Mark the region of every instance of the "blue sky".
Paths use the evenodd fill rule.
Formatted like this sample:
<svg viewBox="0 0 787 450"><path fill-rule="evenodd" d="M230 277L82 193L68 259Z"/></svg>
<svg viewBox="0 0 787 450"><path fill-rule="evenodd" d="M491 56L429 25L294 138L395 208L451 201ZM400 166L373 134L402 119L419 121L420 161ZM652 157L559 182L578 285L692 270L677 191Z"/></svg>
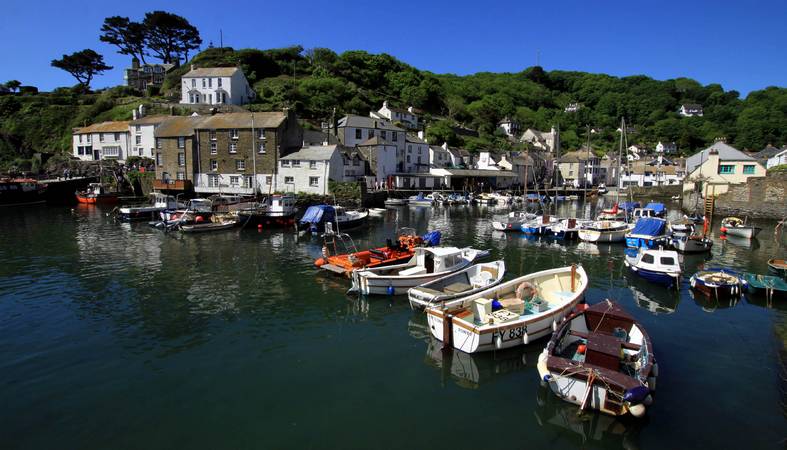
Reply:
<svg viewBox="0 0 787 450"><path fill-rule="evenodd" d="M622 76L644 74L661 80L682 76L740 91L743 95L771 85L787 87L787 0L749 1L562 1L540 2L514 1L487 2L445 1L396 2L344 1L201 1L197 0L113 2L89 0L78 2L4 0L0 17L0 83L13 78L46 90L75 83L67 73L49 66L51 59L88 47L100 52L115 69L94 80L94 88L122 84L122 69L130 60L97 39L104 18L115 14L140 20L146 11L162 9L182 15L198 27L206 46L209 40L218 45L219 29L223 29L225 46L267 48L300 44L306 47L326 47L341 51L359 49L375 53L386 52L418 68L440 73L514 72L535 64L538 52L544 69L578 70Z"/></svg>

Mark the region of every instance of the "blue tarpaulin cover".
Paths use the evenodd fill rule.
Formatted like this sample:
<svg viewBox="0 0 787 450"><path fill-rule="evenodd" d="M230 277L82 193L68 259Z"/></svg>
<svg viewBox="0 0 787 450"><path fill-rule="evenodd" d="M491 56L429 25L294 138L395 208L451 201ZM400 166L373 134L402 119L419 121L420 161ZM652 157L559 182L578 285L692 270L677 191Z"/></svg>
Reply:
<svg viewBox="0 0 787 450"><path fill-rule="evenodd" d="M657 214L662 214L664 213L666 209L664 204L660 203L647 203L646 208L654 210Z"/></svg>
<svg viewBox="0 0 787 450"><path fill-rule="evenodd" d="M437 230L426 233L422 238L424 242L427 246L435 246L439 245L441 238L441 232Z"/></svg>
<svg viewBox="0 0 787 450"><path fill-rule="evenodd" d="M638 220L634 228L631 232L632 235L661 236L664 235L664 231L666 226L666 222L664 219L644 217Z"/></svg>
<svg viewBox="0 0 787 450"><path fill-rule="evenodd" d="M317 224L326 221L334 222L335 211L333 206L322 204L324 205L318 205L310 206L306 211L304 215L300 220L301 224L311 223L312 224Z"/></svg>
<svg viewBox="0 0 787 450"><path fill-rule="evenodd" d="M627 211L631 211L636 208L638 208L641 206L639 202L624 202L619 205L619 208L624 210Z"/></svg>

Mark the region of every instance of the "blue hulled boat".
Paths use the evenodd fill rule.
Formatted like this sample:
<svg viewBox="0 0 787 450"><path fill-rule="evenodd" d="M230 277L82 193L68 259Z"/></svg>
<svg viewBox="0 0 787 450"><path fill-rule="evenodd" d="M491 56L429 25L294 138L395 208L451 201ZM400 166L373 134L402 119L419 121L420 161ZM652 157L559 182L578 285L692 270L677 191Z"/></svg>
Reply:
<svg viewBox="0 0 787 450"><path fill-rule="evenodd" d="M624 263L634 273L650 282L670 286L678 286L680 278L681 272L678 255L674 250L648 249L640 248L638 252L627 248Z"/></svg>
<svg viewBox="0 0 787 450"><path fill-rule="evenodd" d="M665 219L650 217L643 217L636 222L635 226L625 237L627 247L632 248L639 248L641 247L651 249L666 245L667 241L667 237L666 233L667 223Z"/></svg>

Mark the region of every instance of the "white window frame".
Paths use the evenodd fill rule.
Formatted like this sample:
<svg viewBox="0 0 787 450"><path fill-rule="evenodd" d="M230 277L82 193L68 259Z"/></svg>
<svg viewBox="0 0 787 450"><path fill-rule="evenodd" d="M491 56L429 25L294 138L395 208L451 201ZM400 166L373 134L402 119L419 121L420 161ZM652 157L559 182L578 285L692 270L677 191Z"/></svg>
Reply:
<svg viewBox="0 0 787 450"><path fill-rule="evenodd" d="M294 184L294 177L292 176L285 176L284 179L284 183L287 184Z"/></svg>
<svg viewBox="0 0 787 450"><path fill-rule="evenodd" d="M309 177L309 186L312 187L319 187L319 178L321 177Z"/></svg>
<svg viewBox="0 0 787 450"><path fill-rule="evenodd" d="M239 171L245 171L245 160L243 159L239 159L237 160L236 161L236 170Z"/></svg>
<svg viewBox="0 0 787 450"><path fill-rule="evenodd" d="M230 154L234 154L237 153L237 142L230 142L229 145L229 152Z"/></svg>
<svg viewBox="0 0 787 450"><path fill-rule="evenodd" d="M315 160L310 160L309 163L309 168L312 169L317 169L317 161Z"/></svg>

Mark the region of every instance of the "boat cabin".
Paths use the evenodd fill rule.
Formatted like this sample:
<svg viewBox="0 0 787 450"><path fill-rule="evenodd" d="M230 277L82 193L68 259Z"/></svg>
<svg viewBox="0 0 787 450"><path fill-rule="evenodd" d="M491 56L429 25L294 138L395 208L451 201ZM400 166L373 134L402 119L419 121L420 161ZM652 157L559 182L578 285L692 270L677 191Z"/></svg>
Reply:
<svg viewBox="0 0 787 450"><path fill-rule="evenodd" d="M416 249L414 257L416 262L414 266L405 269L399 272L399 275L406 276L420 275L430 273L438 273L452 270L458 267L465 265L466 261L463 256L461 249L454 247L445 247L427 248L421 247Z"/></svg>
<svg viewBox="0 0 787 450"><path fill-rule="evenodd" d="M288 214L295 210L296 200L293 195L274 195L270 197L269 204L269 211L272 213L277 213Z"/></svg>
<svg viewBox="0 0 787 450"><path fill-rule="evenodd" d="M178 204L175 197L157 192L151 194L151 202L154 208L174 209L178 209Z"/></svg>
<svg viewBox="0 0 787 450"><path fill-rule="evenodd" d="M641 248L637 256L635 264L637 268L643 269L655 272L670 273L681 273L679 261L679 256L677 252L673 250L647 249Z"/></svg>
<svg viewBox="0 0 787 450"><path fill-rule="evenodd" d="M192 212L207 213L212 212L213 205L211 201L212 200L200 198L196 198L189 201L188 206L188 210Z"/></svg>
<svg viewBox="0 0 787 450"><path fill-rule="evenodd" d="M635 208L632 213L632 216L635 220L643 217L647 217L654 218L658 216L655 210L648 208Z"/></svg>

